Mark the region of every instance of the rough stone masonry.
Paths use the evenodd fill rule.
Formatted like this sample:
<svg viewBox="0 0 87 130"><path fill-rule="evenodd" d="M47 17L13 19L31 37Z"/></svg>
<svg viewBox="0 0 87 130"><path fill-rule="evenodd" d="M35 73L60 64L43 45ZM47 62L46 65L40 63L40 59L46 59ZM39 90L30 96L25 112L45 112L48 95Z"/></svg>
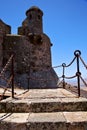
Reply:
<svg viewBox="0 0 87 130"><path fill-rule="evenodd" d="M15 54L15 84L20 87L27 88L55 88L57 87L58 77L53 68L52 69L51 50L52 43L51 45L50 38L44 33L43 32L43 21L42 19L43 13L38 7L34 6L27 10L26 13L26 17L24 21L22 22L22 26L20 27L18 27L18 34L16 35L11 34L11 26L10 26L6 24L1 20L0 21L0 56L1 58L0 63L0 67L4 66L8 60L12 52L13 53Z"/></svg>

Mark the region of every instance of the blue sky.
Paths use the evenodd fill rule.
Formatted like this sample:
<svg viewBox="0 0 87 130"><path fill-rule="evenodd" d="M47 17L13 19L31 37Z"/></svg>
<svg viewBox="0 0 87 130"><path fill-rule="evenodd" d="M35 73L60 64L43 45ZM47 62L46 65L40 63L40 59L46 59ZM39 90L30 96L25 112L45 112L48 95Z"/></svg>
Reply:
<svg viewBox="0 0 87 130"><path fill-rule="evenodd" d="M26 17L25 13L27 9L28 9L32 6L37 6L44 12L43 19L43 31L49 36L52 43L53 43L53 47L51 48L52 56L52 66L56 66L61 64L65 62L68 65L73 58L74 56L74 51L78 49L79 50L81 51L83 59L87 62L87 0L0 0L0 18L6 23L12 26L12 34L17 34L17 29L25 18ZM67 72L68 75L74 75L76 67L75 63ZM83 70L83 75L87 76L87 73L82 65L81 66L82 72ZM57 70L58 75L61 75L61 69Z"/></svg>

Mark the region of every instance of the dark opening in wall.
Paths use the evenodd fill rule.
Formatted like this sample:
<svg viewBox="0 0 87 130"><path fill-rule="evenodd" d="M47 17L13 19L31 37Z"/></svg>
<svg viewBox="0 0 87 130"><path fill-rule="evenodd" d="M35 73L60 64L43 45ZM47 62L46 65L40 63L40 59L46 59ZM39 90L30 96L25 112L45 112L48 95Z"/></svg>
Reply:
<svg viewBox="0 0 87 130"><path fill-rule="evenodd" d="M40 15L38 15L38 19L40 20Z"/></svg>

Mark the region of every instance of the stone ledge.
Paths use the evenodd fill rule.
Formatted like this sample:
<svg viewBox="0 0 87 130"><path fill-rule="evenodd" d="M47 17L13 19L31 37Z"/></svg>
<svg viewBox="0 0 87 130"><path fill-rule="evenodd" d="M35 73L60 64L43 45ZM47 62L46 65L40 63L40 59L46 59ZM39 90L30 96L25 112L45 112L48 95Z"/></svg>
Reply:
<svg viewBox="0 0 87 130"><path fill-rule="evenodd" d="M50 98L46 99L48 98L44 99L20 99L22 100L18 99L11 99L11 101L9 97L9 101L6 100L5 102L5 100L0 102L0 113L3 112L9 112L7 113L12 112L37 112L35 113L44 112L56 112L61 111L59 112L64 111L86 111L87 109L87 99L83 98L77 98L79 99L71 98L69 99L65 98L67 99L60 98L62 99L58 98L52 98L48 99Z"/></svg>
<svg viewBox="0 0 87 130"><path fill-rule="evenodd" d="M55 89L43 90L45 89L40 90L36 89L38 90L31 90L27 91L18 90L19 95L14 98L15 99L9 98L5 99L0 102L0 113L5 112L14 112L12 113L17 112L17 113L20 112L50 112L67 111L87 111L87 98L81 98L83 97L78 98L70 92L64 89ZM21 92L21 91L22 91L22 95Z"/></svg>
<svg viewBox="0 0 87 130"><path fill-rule="evenodd" d="M86 130L87 128L87 112L58 112L54 113L6 113L8 114L4 113L0 113L0 130L13 130L11 129L18 130L28 130L26 129L33 130L59 130L57 129L62 130Z"/></svg>

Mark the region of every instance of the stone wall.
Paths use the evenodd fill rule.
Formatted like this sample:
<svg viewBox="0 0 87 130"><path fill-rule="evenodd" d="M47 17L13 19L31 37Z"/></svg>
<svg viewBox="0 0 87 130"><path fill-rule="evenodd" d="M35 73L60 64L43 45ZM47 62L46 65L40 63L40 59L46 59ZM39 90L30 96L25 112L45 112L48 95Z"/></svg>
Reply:
<svg viewBox="0 0 87 130"><path fill-rule="evenodd" d="M3 61L5 65L13 51L15 54L15 69L16 79L16 83L18 83L18 85L22 87L25 86L25 88L44 88L56 86L56 83L54 86L55 81L57 82L58 79L55 72L54 71L51 66L51 53L50 48L51 44L50 43L50 39L44 33L42 36L41 34L42 40L42 44L35 43L35 44L30 42L29 38L25 36L19 35L6 35L6 37L4 39L3 47L3 51L4 55L3 56ZM30 84L28 87L28 81ZM30 79L27 78L30 76ZM27 83L25 83L26 81Z"/></svg>
<svg viewBox="0 0 87 130"><path fill-rule="evenodd" d="M4 37L3 49L4 55L3 54L4 60L6 63L13 51L15 54L15 59L17 66L17 71L20 71L20 73L24 73L28 71L30 65L33 68L37 69L41 69L42 67L46 68L51 67L51 55L50 48L51 44L50 43L50 39L44 34L41 36L42 38L43 43L42 44L36 43L35 44L31 43L27 37L19 35L6 35L5 39Z"/></svg>

